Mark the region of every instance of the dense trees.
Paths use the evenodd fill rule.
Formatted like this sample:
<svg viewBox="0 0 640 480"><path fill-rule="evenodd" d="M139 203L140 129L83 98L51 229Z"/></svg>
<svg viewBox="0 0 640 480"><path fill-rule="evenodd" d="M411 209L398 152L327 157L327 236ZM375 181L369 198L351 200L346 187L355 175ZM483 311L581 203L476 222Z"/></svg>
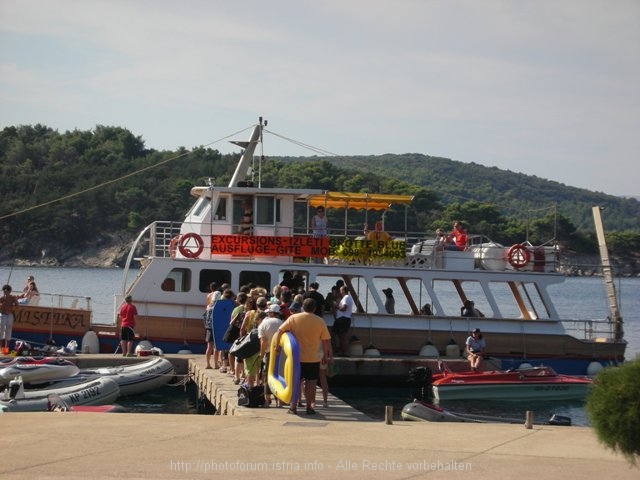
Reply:
<svg viewBox="0 0 640 480"><path fill-rule="evenodd" d="M158 151L146 148L143 140L125 129L98 125L93 131L58 132L42 125L6 127L0 133L0 237L3 258L39 256L43 248L55 256L64 250L82 249L102 241L109 235L132 236L142 227L156 220L180 221L193 201L189 193L193 184L204 185L209 177L218 185L226 185L231 177L238 155L221 155L218 151L202 147L174 152ZM297 158L269 157L262 164L260 185L331 190L415 195L415 199L406 216L392 212L386 217L388 230L402 230L406 219L409 230L430 235L438 226L449 229L455 219L464 220L470 233L480 234L506 244L527 240L540 244L555 238L586 250L594 248L590 207L595 203L607 208L605 217L612 251L640 251L640 205L636 200L619 198L569 187L535 177L418 154L368 157ZM360 228L363 214L350 215L354 228Z"/></svg>

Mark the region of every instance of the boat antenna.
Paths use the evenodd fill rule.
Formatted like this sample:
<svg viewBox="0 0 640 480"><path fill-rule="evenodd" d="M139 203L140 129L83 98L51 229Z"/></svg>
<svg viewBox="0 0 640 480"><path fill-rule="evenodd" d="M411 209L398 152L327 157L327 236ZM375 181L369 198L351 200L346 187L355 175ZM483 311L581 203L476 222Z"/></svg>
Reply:
<svg viewBox="0 0 640 480"><path fill-rule="evenodd" d="M268 121L259 116L260 132L260 136L259 140L260 146L260 155L258 171L258 188L261 188L261 178L262 166L265 159L264 154L263 132L263 128L267 126Z"/></svg>

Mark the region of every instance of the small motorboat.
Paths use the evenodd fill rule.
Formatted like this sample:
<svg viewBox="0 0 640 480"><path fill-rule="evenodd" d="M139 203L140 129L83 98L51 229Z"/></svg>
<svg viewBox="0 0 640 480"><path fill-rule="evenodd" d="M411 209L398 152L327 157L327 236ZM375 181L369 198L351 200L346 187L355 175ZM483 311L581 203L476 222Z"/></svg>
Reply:
<svg viewBox="0 0 640 480"><path fill-rule="evenodd" d="M58 379L70 377L77 375L80 371L78 367L71 361L56 357L15 357L2 360L0 363L0 385L6 385L12 380L20 376L23 382L28 384L43 383Z"/></svg>
<svg viewBox="0 0 640 480"><path fill-rule="evenodd" d="M0 407L9 412L48 411L50 407L49 400L49 395L56 394L67 404L71 406L102 405L111 403L119 396L120 392L118 385L113 379L106 377L90 379L80 383L59 387L31 390L25 390L22 378L18 377L12 380L0 400Z"/></svg>
<svg viewBox="0 0 640 480"><path fill-rule="evenodd" d="M83 369L75 376L55 383L55 385L71 385L78 382L99 378L111 378L118 384L120 391L120 395L130 396L140 394L167 384L174 378L175 372L173 364L165 358L159 357L154 357L146 361L127 365L115 366L91 369Z"/></svg>
<svg viewBox="0 0 640 480"><path fill-rule="evenodd" d="M522 419L464 413L452 412L443 408L424 402L418 400L414 400L404 406L401 412L401 417L407 421L451 422L484 423L504 423L517 424L526 422L524 418ZM572 421L569 417L553 414L547 423L551 425L570 426Z"/></svg>
<svg viewBox="0 0 640 480"><path fill-rule="evenodd" d="M434 399L438 402L450 400L464 400L468 399L485 400L568 400L585 398L592 383L591 378L558 374L549 366L537 366L528 368L499 371L463 372L451 372L441 367L442 373L433 374L431 381L431 387Z"/></svg>

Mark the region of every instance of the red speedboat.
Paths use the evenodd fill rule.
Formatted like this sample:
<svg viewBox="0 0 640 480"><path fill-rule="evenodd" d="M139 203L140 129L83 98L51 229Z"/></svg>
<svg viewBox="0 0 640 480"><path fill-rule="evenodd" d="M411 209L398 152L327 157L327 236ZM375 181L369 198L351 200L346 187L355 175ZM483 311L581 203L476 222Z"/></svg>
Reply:
<svg viewBox="0 0 640 480"><path fill-rule="evenodd" d="M431 383L434 398L438 401L469 399L494 400L557 400L580 399L585 397L592 382L590 378L558 374L549 366L537 366L528 368L504 371L465 372L455 373L444 369L443 373L434 374Z"/></svg>

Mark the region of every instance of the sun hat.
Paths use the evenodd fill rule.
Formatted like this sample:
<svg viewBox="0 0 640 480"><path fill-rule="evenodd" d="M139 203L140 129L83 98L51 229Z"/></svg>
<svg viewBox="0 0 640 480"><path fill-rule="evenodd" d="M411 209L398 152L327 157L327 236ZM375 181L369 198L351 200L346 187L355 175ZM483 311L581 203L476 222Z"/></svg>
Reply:
<svg viewBox="0 0 640 480"><path fill-rule="evenodd" d="M274 313L280 313L280 306L277 304L273 304L269 306L268 311Z"/></svg>

